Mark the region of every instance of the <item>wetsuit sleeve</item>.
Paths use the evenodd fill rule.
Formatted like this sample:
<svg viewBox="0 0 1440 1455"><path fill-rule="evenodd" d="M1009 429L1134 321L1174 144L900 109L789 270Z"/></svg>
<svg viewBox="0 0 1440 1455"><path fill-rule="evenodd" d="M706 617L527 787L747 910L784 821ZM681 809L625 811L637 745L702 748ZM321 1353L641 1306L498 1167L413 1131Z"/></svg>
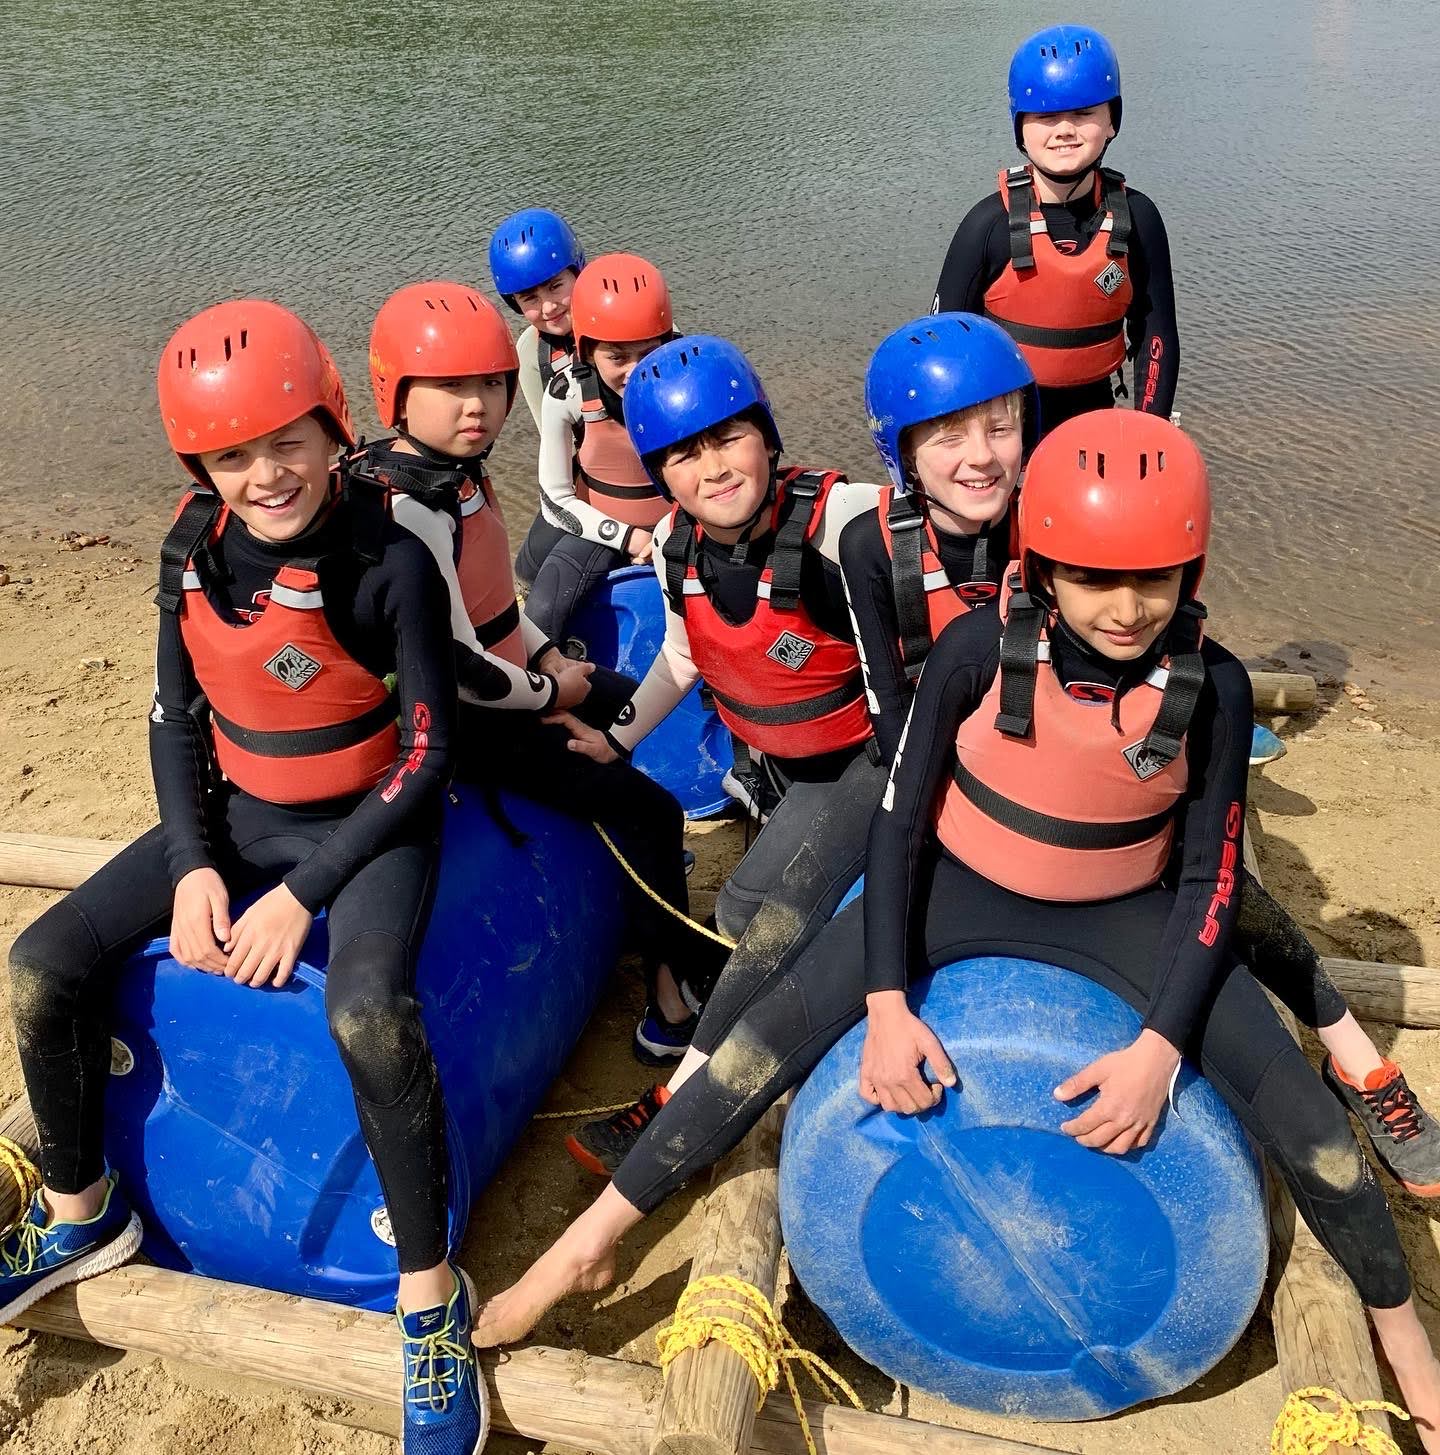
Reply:
<svg viewBox="0 0 1440 1455"><path fill-rule="evenodd" d="M998 191L981 199L962 220L953 237L943 265L932 305L932 312L963 311L983 314L985 293L1008 263L1008 224Z"/></svg>
<svg viewBox="0 0 1440 1455"><path fill-rule="evenodd" d="M355 627L394 646L394 668L399 709L399 750L394 766L327 838L283 878L298 901L313 913L329 901L348 880L418 816L435 810L438 798L450 780L457 703L454 656L451 646L447 590L431 555L423 544L403 536L388 543L382 562L366 571L355 596Z"/></svg>
<svg viewBox="0 0 1440 1455"><path fill-rule="evenodd" d="M1134 300L1127 318L1127 333L1134 363L1134 408L1167 417L1173 412L1180 360L1174 287L1168 238L1164 224L1153 202L1144 193L1128 192L1132 221L1132 256L1131 271Z"/></svg>
<svg viewBox="0 0 1440 1455"><path fill-rule="evenodd" d="M178 615L161 612L157 644L155 693L149 721L149 743L152 775L164 835L167 866L173 886L196 868L216 868L207 827L205 808L211 779L210 753L204 730L189 708L200 698L200 689L182 641Z"/></svg>
<svg viewBox="0 0 1440 1455"><path fill-rule="evenodd" d="M1177 815L1176 900L1160 947L1151 1004L1144 1024L1183 1050L1221 970L1229 961L1229 941L1237 915L1253 700L1249 678L1242 665L1224 649L1207 642L1204 647L1209 676L1186 737L1189 783Z"/></svg>
<svg viewBox="0 0 1440 1455"><path fill-rule="evenodd" d="M636 528L614 520L589 502L581 500L575 492L575 427L581 423L580 389L567 369L561 376L567 381L563 397L557 397L552 388L545 391L541 406L539 472L542 512L554 526L593 543L625 551Z"/></svg>
<svg viewBox="0 0 1440 1455"><path fill-rule="evenodd" d="M667 602L665 613L665 630L660 649L630 703L622 708L610 733L611 740L627 754L675 708L701 677L692 659L683 617L669 607ZM663 546L670 529L670 517L665 517L654 531L654 563L663 598L665 579Z"/></svg>
<svg viewBox="0 0 1440 1455"><path fill-rule="evenodd" d="M527 662L533 666L537 659L556 645L541 628L528 618L522 610L520 622L522 641L526 652Z"/></svg>
<svg viewBox="0 0 1440 1455"><path fill-rule="evenodd" d="M910 966L923 963L923 945L912 944L911 926L923 924L924 913L917 914L918 872L923 848L933 828L937 795L954 762L954 742L958 724L978 707L996 670L1001 623L998 611L972 612L956 619L941 633L930 654L904 727L881 804L871 823L867 849L864 902L867 992L907 988Z"/></svg>
<svg viewBox="0 0 1440 1455"><path fill-rule="evenodd" d="M884 548L878 513L873 511L847 522L841 537L840 555L843 580L865 680L867 704L883 761L888 764L894 760L912 694L899 651L899 631L890 561Z"/></svg>
<svg viewBox="0 0 1440 1455"><path fill-rule="evenodd" d="M538 430L540 425L542 401L544 392L539 366L539 335L534 325L527 325L517 340L517 350L520 362L518 382L520 390Z"/></svg>
<svg viewBox="0 0 1440 1455"><path fill-rule="evenodd" d="M448 516L404 494L397 494L391 511L396 522L425 544L439 572L448 594L448 613L460 693L466 701L498 709L545 710L552 704L558 689L554 677L528 671L484 650L467 615L453 556L453 526Z"/></svg>

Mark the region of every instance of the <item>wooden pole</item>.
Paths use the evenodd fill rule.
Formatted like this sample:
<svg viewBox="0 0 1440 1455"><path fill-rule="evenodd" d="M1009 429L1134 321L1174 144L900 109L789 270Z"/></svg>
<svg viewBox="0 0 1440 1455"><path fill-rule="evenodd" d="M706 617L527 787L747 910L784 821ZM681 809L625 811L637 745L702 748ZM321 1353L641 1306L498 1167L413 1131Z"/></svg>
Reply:
<svg viewBox="0 0 1440 1455"><path fill-rule="evenodd" d="M1268 1175L1272 1249L1270 1273L1271 1315L1282 1387L1287 1392L1311 1386L1330 1387L1352 1401L1384 1398L1366 1315L1355 1288L1298 1215L1290 1194L1278 1177ZM1248 829L1243 842L1245 864L1259 882L1259 866ZM1387 1416L1372 1411L1364 1418L1387 1434L1391 1431ZM1292 1034L1299 1037L1293 1015L1277 1003L1275 1008ZM1341 1448L1332 1444L1326 1450L1338 1452Z"/></svg>
<svg viewBox="0 0 1440 1455"><path fill-rule="evenodd" d="M1440 970L1424 967L1391 965L1325 957L1324 968L1358 1017L1412 1027L1440 1028Z"/></svg>
<svg viewBox="0 0 1440 1455"><path fill-rule="evenodd" d="M126 845L122 842L33 834L0 832L0 883L28 887L70 889L79 885Z"/></svg>
<svg viewBox="0 0 1440 1455"><path fill-rule="evenodd" d="M717 1166L706 1201L690 1275L691 1282L713 1275L731 1275L753 1285L773 1303L782 1244L778 1200L778 1162L784 1114L784 1103L772 1107L737 1149ZM758 1396L756 1381L744 1361L727 1345L712 1342L680 1354L667 1369L650 1455L743 1455L751 1446Z"/></svg>
<svg viewBox="0 0 1440 1455"><path fill-rule="evenodd" d="M1266 715L1299 713L1314 707L1317 697L1316 681L1311 675L1303 674L1250 670L1250 675L1256 711Z"/></svg>

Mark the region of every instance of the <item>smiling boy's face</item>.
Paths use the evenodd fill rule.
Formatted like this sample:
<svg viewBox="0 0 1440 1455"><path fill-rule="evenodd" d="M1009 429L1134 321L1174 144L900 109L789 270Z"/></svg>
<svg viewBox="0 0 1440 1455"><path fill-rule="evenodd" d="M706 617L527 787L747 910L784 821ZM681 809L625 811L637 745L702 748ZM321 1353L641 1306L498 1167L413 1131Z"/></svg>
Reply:
<svg viewBox="0 0 1440 1455"><path fill-rule="evenodd" d="M278 543L294 539L309 527L329 496L331 460L336 447L328 431L314 414L305 414L282 428L225 449L201 453L197 458L226 506L258 538Z"/></svg>
<svg viewBox="0 0 1440 1455"><path fill-rule="evenodd" d="M1110 103L1103 102L1091 107L1056 113L1021 113L1021 135L1025 154L1048 174L1063 177L1079 177L1098 162L1108 141L1116 135Z"/></svg>
<svg viewBox="0 0 1440 1455"><path fill-rule="evenodd" d="M577 274L573 268L567 268L534 288L525 290L514 295L515 303L527 321L541 332L558 337L568 334L571 329L570 303Z"/></svg>
<svg viewBox="0 0 1440 1455"><path fill-rule="evenodd" d="M666 451L659 474L679 506L713 534L738 530L753 521L769 490L774 456L759 426L739 415Z"/></svg>

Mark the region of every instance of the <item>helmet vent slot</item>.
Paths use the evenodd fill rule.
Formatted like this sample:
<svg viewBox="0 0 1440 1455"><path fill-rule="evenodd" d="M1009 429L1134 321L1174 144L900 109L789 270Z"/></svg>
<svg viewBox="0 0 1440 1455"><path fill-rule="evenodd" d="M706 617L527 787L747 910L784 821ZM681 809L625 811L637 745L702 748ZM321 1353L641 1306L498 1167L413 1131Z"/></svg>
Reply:
<svg viewBox="0 0 1440 1455"><path fill-rule="evenodd" d="M1139 457L1139 477L1142 481L1147 477L1148 471L1148 453L1142 452Z"/></svg>
<svg viewBox="0 0 1440 1455"><path fill-rule="evenodd" d="M1157 472L1165 470L1165 452L1162 450L1157 452L1156 461Z"/></svg>
<svg viewBox="0 0 1440 1455"><path fill-rule="evenodd" d="M224 339L223 346L224 355L227 362L232 358L232 344L230 335L227 334Z"/></svg>
<svg viewBox="0 0 1440 1455"><path fill-rule="evenodd" d="M1078 451L1078 468L1082 471L1086 470L1087 466L1087 451L1083 449Z"/></svg>
<svg viewBox="0 0 1440 1455"><path fill-rule="evenodd" d="M240 332L240 347L243 351L248 345L248 329L242 329Z"/></svg>
<svg viewBox="0 0 1440 1455"><path fill-rule="evenodd" d="M1097 451L1096 456L1096 471L1098 478L1104 479L1105 475L1105 455L1103 451Z"/></svg>

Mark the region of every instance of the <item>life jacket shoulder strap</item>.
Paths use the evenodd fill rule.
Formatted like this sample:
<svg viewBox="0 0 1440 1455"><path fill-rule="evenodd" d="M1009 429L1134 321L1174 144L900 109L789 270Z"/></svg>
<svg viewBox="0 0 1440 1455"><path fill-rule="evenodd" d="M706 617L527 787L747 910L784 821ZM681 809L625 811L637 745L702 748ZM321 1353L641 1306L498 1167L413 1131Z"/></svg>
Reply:
<svg viewBox="0 0 1440 1455"><path fill-rule="evenodd" d="M1171 627L1168 674L1156 718L1140 747L1140 754L1163 766L1175 760L1179 755L1207 676L1207 670L1200 652L1200 640L1207 609L1197 601L1190 601L1181 606Z"/></svg>
<svg viewBox="0 0 1440 1455"><path fill-rule="evenodd" d="M158 589L154 602L161 610L171 614L178 614L183 598L183 583L186 567L206 542L223 508L219 495L192 491L181 508L162 544Z"/></svg>
<svg viewBox="0 0 1440 1455"><path fill-rule="evenodd" d="M577 362L573 369L574 378L579 385L581 393L581 417L584 424L598 423L610 417L601 392L601 383L597 370L591 364L581 364Z"/></svg>
<svg viewBox="0 0 1440 1455"><path fill-rule="evenodd" d="M924 518L911 496L896 492L887 508L885 520L891 546L891 573L902 663L907 681L916 681L933 644L932 640L924 579L923 554L925 542Z"/></svg>
<svg viewBox="0 0 1440 1455"><path fill-rule="evenodd" d="M1111 223L1107 244L1107 255L1112 256L1123 256L1129 253L1129 241L1132 230L1132 218L1123 174L1113 169L1101 167L1099 173L1101 188L1101 204L1110 217Z"/></svg>
<svg viewBox="0 0 1440 1455"><path fill-rule="evenodd" d="M1035 268L1035 261L1032 240L1032 215L1036 209L1033 178L1027 166L1007 168L1002 174L1000 183L1003 194L1008 196L1008 221L1011 263L1017 271Z"/></svg>
<svg viewBox="0 0 1440 1455"><path fill-rule="evenodd" d="M832 472L796 470L781 476L783 495L771 559L770 604L773 610L795 610L800 600L804 544L813 533L830 487L839 477Z"/></svg>
<svg viewBox="0 0 1440 1455"><path fill-rule="evenodd" d="M390 518L387 496L379 490L363 487L356 489L349 488L349 476L342 472L340 479L341 498L347 515L351 545L355 554L364 565L373 566L381 561L384 551L384 537Z"/></svg>
<svg viewBox="0 0 1440 1455"><path fill-rule="evenodd" d="M1013 579L1000 646L1000 708L995 720L995 728L1004 735L1022 738L1028 736L1033 726L1035 692L1040 640L1047 613L1041 602L1022 588L1018 576Z"/></svg>
<svg viewBox="0 0 1440 1455"><path fill-rule="evenodd" d="M665 592L670 609L683 618L685 612L684 601L684 588L686 577L696 558L696 538L694 521L687 513L677 507L672 517L671 528L662 550L665 573Z"/></svg>

